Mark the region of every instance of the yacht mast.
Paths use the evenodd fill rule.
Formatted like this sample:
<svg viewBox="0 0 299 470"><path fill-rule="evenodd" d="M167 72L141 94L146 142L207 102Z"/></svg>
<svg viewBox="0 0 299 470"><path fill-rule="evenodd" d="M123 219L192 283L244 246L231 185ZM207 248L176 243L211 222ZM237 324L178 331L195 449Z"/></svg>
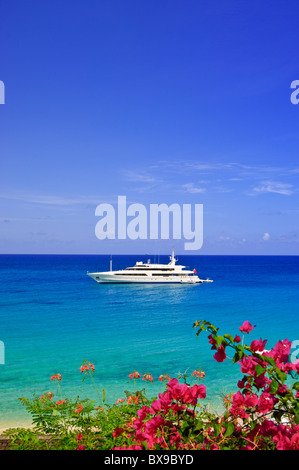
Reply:
<svg viewBox="0 0 299 470"><path fill-rule="evenodd" d="M172 254L170 258L171 262L170 260L170 265L174 265L176 261L175 258L174 251L174 247L172 250Z"/></svg>

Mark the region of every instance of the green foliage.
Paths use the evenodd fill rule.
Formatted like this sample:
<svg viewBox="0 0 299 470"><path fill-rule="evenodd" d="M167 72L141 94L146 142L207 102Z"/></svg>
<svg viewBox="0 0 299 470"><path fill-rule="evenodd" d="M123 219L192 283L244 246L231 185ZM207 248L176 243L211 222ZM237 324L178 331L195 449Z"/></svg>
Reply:
<svg viewBox="0 0 299 470"><path fill-rule="evenodd" d="M126 390L127 398L123 403L103 406L96 406L95 402L88 399L80 400L78 396L75 400L66 399L61 403L56 404L53 394L40 398L35 395L33 399L23 398L18 399L31 415L33 427L32 429L14 428L5 431L2 436L12 438L10 449L25 450L69 450L76 449L81 445L85 450L92 449L111 449L115 441L113 433L116 428L126 427L128 422L135 416L140 406L138 401L145 399L143 391L138 391L134 396ZM129 403L131 397L136 397L136 403Z"/></svg>

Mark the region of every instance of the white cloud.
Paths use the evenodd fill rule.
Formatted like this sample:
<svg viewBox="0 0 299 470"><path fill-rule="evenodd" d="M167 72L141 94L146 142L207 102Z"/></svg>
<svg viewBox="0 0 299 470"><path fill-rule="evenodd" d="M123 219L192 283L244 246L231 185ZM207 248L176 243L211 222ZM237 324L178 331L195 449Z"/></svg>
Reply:
<svg viewBox="0 0 299 470"><path fill-rule="evenodd" d="M268 241L270 239L270 235L267 231L266 234L265 232L262 238L264 241Z"/></svg>
<svg viewBox="0 0 299 470"><path fill-rule="evenodd" d="M126 171L125 174L128 180L131 181L139 183L158 183L162 182L162 179L152 175L145 171Z"/></svg>
<svg viewBox="0 0 299 470"><path fill-rule="evenodd" d="M294 177L299 170L298 166L293 168L267 165L250 165L234 162L220 162L200 161L184 159L170 161L161 160L155 165L150 165L146 168L127 170L122 172L125 176L126 180L132 182L141 184L140 190L148 190L149 184L153 188L166 183L177 186L177 180L178 176L185 177L188 182L180 187L185 191L192 194L204 193L209 188L215 192L222 193L239 191L241 195L254 196L262 194L273 193L288 196L294 194L297 189L293 180L289 179ZM286 182L279 182L280 177Z"/></svg>
<svg viewBox="0 0 299 470"><path fill-rule="evenodd" d="M184 184L183 187L186 191L193 194L198 193L202 193L206 191L206 189L202 187L195 187L193 183L186 183L188 184Z"/></svg>
<svg viewBox="0 0 299 470"><path fill-rule="evenodd" d="M79 198L68 198L61 196L48 195L36 194L23 194L17 193L19 194L9 194L5 195L0 193L0 199L9 200L21 201L27 203L39 204L43 205L62 206L70 206L82 204L84 205L87 204L98 204L100 200L93 197L83 196Z"/></svg>
<svg viewBox="0 0 299 470"><path fill-rule="evenodd" d="M290 188L293 188L293 185L284 183L269 181L265 181L260 184L262 185L253 188L254 194L269 193L275 193L285 195L292 195L294 191Z"/></svg>

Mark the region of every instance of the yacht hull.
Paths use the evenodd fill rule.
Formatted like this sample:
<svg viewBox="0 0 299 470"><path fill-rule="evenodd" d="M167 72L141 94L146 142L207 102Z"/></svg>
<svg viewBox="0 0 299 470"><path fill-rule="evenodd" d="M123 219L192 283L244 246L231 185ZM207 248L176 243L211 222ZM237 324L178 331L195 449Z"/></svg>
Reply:
<svg viewBox="0 0 299 470"><path fill-rule="evenodd" d="M113 283L120 284L127 283L134 284L138 283L143 284L147 283L154 284L199 284L205 281L201 280L196 276L171 276L163 278L156 276L134 276L134 278L125 275L119 276L107 273L89 273L87 274L97 282L101 284Z"/></svg>

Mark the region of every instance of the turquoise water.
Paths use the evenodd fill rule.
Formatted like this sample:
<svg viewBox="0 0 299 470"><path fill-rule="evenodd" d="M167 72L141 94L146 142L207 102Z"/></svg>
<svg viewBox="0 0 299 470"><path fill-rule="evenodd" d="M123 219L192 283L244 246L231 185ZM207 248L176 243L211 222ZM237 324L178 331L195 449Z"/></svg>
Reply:
<svg viewBox="0 0 299 470"><path fill-rule="evenodd" d="M196 338L193 322L204 318L219 327L222 333L238 334L238 326L248 319L256 327L249 336L250 341L257 338L268 339L267 347L272 347L278 339L299 340L298 310L299 302L299 258L294 256L179 256L179 263L196 270L202 278L210 277L215 282L199 285L99 285L86 275L86 271L109 270L109 256L0 255L0 313L1 317L0 340L5 344L5 363L0 365L0 427L30 424L30 419L17 397L29 397L49 391L56 393L56 388L49 378L56 373L62 374L61 386L63 395L98 399L93 384L83 380L79 369L84 358L95 364L95 378L99 389L105 388L108 403L113 403L124 395L124 389L133 390L127 375L135 369L142 374L150 372L156 381L148 389L149 395L154 396L162 389L157 376L166 372L172 376L201 367L206 372L207 399L217 408L219 395L235 389L237 380L241 377L238 365L216 363L205 333ZM113 269L134 265L136 261L147 261L147 256L113 256ZM168 257L160 256L160 262L168 262Z"/></svg>

